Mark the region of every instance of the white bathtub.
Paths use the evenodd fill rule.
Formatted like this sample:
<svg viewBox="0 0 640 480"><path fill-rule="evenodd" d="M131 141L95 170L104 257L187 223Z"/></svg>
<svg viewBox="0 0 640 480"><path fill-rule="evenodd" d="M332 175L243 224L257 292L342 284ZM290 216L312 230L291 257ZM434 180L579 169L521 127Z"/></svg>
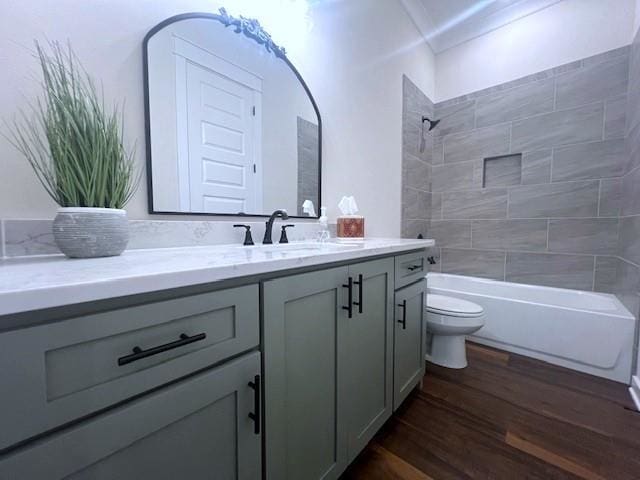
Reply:
<svg viewBox="0 0 640 480"><path fill-rule="evenodd" d="M467 299L480 305L485 309L485 326L469 338L476 342L535 358L565 367L622 382L629 383L631 375L635 319L614 295L555 288L527 285L439 273L428 273L428 292Z"/></svg>

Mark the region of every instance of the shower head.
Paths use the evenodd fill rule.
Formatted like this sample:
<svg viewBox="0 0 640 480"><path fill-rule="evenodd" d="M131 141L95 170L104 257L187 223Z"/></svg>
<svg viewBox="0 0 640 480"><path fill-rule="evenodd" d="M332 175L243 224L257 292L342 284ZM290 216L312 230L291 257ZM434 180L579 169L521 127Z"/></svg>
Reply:
<svg viewBox="0 0 640 480"><path fill-rule="evenodd" d="M434 129L440 122L440 119L436 120L432 120L425 116L423 116L422 119L422 123L427 122L429 123L429 126L428 131L430 131Z"/></svg>
<svg viewBox="0 0 640 480"><path fill-rule="evenodd" d="M429 122L428 133L432 130L437 126L441 119L436 120L432 120L425 116L422 116L422 124L420 140L419 151L424 153L425 145L425 122Z"/></svg>

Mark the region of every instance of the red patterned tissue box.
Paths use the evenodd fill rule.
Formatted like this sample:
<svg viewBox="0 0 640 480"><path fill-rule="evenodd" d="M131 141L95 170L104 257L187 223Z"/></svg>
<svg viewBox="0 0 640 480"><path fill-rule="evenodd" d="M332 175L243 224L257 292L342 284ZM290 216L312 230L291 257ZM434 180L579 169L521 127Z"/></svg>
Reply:
<svg viewBox="0 0 640 480"><path fill-rule="evenodd" d="M364 238L364 216L352 215L354 216L341 216L337 218L337 238Z"/></svg>

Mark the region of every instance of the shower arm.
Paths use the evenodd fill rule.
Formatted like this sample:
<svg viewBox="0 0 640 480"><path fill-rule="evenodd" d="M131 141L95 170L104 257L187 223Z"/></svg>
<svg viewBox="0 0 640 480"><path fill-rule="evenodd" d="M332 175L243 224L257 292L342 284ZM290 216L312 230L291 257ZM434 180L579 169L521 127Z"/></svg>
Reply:
<svg viewBox="0 0 640 480"><path fill-rule="evenodd" d="M425 116L422 116L422 124L424 128L424 123L428 121L429 125L428 131L430 131L432 130L440 123L441 119L433 120Z"/></svg>

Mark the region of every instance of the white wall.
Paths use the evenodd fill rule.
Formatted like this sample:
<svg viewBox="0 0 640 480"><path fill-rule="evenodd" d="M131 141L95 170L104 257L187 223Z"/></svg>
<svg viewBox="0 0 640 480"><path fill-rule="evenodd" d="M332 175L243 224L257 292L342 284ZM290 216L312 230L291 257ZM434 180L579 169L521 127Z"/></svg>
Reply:
<svg viewBox="0 0 640 480"><path fill-rule="evenodd" d="M401 161L401 74L406 73L430 98L434 96L434 58L398 0L375 2L367 0L337 0L316 3L312 11L313 28L301 49L298 45L290 50L292 60L305 78L319 105L323 122L323 198L331 217L337 213L336 205L343 194L356 194L362 213L367 216L368 235L400 235ZM144 119L143 112L141 43L146 31L166 17L190 11L213 11L216 7L211 0L31 0L4 0L0 7L0 117L7 118L37 92L37 82L24 80L37 74L37 68L28 50L34 38L69 39L88 70L102 81L107 99L126 99L125 117L127 138L132 142L137 139L137 155L140 165L144 165ZM56 207L40 187L26 162L0 136L0 218L52 218ZM145 182L128 206L130 218L148 218Z"/></svg>
<svg viewBox="0 0 640 480"><path fill-rule="evenodd" d="M434 95L433 56L399 1L342 0L318 2L314 12L314 28L309 39L307 51L293 61L299 66L318 102L323 122L323 159L329 159L323 165L323 201L329 208L330 219L338 214L337 203L342 195L355 194L362 214L366 216L367 234L399 236L401 205L401 145L402 73L406 73L431 99Z"/></svg>
<svg viewBox="0 0 640 480"><path fill-rule="evenodd" d="M441 101L512 80L553 67L630 44L633 36L635 4L639 0L564 0L548 8L523 18L489 33L440 53L436 58L436 91L437 101Z"/></svg>
<svg viewBox="0 0 640 480"><path fill-rule="evenodd" d="M635 11L633 28L632 32L634 37L640 29L640 0L636 0L635 5Z"/></svg>

